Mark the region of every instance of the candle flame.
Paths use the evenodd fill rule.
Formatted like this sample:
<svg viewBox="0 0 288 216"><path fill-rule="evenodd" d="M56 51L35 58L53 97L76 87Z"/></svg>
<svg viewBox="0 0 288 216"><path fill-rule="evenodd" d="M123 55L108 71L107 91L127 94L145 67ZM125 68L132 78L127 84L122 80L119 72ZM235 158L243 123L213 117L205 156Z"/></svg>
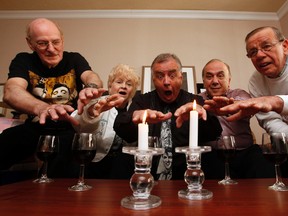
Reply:
<svg viewBox="0 0 288 216"><path fill-rule="evenodd" d="M193 103L193 111L195 111L197 106L196 100L194 100Z"/></svg>
<svg viewBox="0 0 288 216"><path fill-rule="evenodd" d="M144 123L142 124L146 123L147 114L147 110L145 110L143 117L142 123Z"/></svg>

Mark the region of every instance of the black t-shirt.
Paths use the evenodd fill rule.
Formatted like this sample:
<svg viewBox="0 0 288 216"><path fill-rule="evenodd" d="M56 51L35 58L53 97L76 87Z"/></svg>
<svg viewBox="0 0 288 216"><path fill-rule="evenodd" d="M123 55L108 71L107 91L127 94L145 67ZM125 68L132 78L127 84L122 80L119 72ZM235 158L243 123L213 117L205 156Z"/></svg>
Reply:
<svg viewBox="0 0 288 216"><path fill-rule="evenodd" d="M78 53L70 52L63 52L63 58L55 68L49 68L43 65L38 55L34 52L34 53L18 53L11 63L9 69L8 79L14 77L20 77L28 81L28 85L27 90L36 97L48 103L53 104L67 104L72 106L75 108L77 107L77 103L78 93L82 88L82 83L80 77L83 72L87 70L92 70L85 58Z"/></svg>

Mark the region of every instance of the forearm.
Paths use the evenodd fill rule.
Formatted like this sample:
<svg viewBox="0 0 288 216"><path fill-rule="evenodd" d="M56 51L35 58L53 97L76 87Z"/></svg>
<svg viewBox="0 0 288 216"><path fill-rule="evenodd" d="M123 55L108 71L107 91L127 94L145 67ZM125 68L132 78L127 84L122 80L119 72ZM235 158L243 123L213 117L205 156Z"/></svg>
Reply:
<svg viewBox="0 0 288 216"><path fill-rule="evenodd" d="M220 137L222 132L222 128L220 123L218 119L215 115L212 114L207 112L207 119L206 121L202 120L199 120L199 129L200 127L199 134L199 142L203 143L204 142L213 141Z"/></svg>
<svg viewBox="0 0 288 216"><path fill-rule="evenodd" d="M129 143L137 141L138 134L138 130L137 125L133 123L132 118L132 114L127 112L123 112L125 113L118 114L116 118L114 123L114 127L113 127L116 134Z"/></svg>
<svg viewBox="0 0 288 216"><path fill-rule="evenodd" d="M44 108L49 106L49 104L36 98L28 92L24 90L20 87L16 86L11 87L7 86L5 89L3 100L6 103L14 109L22 113L38 116L41 110L45 109Z"/></svg>
<svg viewBox="0 0 288 216"><path fill-rule="evenodd" d="M85 85L90 84L95 84L99 87L97 88L101 88L103 87L103 83L98 74L92 71L86 71L81 75L81 79Z"/></svg>
<svg viewBox="0 0 288 216"><path fill-rule="evenodd" d="M276 98L276 103L275 101L274 106L276 106L275 111L281 114L283 114L287 115L288 113L288 95L279 95L275 96ZM277 110L279 111L276 111Z"/></svg>
<svg viewBox="0 0 288 216"><path fill-rule="evenodd" d="M94 132L98 128L100 119L101 119L101 115L95 118L91 118L87 112L85 110L82 115L80 115L76 112L78 111L76 109L71 115L73 118L79 122L80 123L76 126L73 125L74 129L78 132L85 132L90 133Z"/></svg>
<svg viewBox="0 0 288 216"><path fill-rule="evenodd" d="M288 127L287 123L283 121L283 120L279 114L275 112L269 112L267 113L258 113L255 115L259 123L259 125L269 133L276 132L281 132L288 133Z"/></svg>

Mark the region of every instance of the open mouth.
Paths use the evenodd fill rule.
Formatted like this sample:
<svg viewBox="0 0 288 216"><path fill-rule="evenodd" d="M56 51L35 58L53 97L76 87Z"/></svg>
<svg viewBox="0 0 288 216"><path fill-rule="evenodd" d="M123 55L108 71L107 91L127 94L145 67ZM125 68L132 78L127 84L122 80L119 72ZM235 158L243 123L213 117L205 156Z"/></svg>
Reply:
<svg viewBox="0 0 288 216"><path fill-rule="evenodd" d="M164 91L164 93L167 97L168 96L172 95L172 91L170 90L166 90L168 91Z"/></svg>
<svg viewBox="0 0 288 216"><path fill-rule="evenodd" d="M123 91L120 91L119 94L123 95L127 95L127 93Z"/></svg>

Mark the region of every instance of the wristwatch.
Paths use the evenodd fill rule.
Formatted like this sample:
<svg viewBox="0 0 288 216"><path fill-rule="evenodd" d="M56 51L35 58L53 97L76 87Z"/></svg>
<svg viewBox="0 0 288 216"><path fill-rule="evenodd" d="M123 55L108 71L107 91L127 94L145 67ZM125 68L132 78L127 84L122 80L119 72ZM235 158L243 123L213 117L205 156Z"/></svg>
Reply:
<svg viewBox="0 0 288 216"><path fill-rule="evenodd" d="M98 85L94 83L88 83L83 87L86 88L94 88L98 89Z"/></svg>

